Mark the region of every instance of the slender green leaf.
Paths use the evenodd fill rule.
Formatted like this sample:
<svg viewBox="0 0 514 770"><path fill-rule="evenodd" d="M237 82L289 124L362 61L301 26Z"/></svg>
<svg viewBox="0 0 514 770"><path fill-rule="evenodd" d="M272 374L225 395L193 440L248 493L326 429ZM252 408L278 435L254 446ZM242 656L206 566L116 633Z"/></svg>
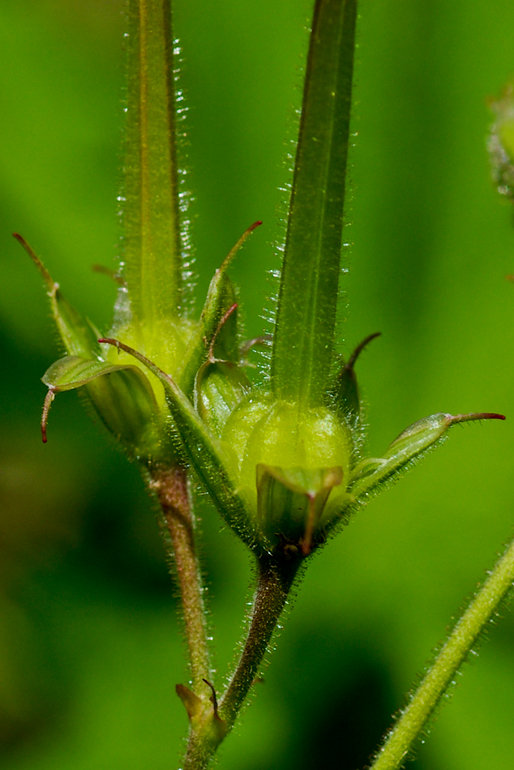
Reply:
<svg viewBox="0 0 514 770"><path fill-rule="evenodd" d="M176 151L176 104L170 0L129 0L128 17L128 66L127 109L123 172L124 184L121 205L123 228L122 257L133 316L151 331L161 320L178 317L182 291L182 254L183 246L180 229L180 214Z"/></svg>
<svg viewBox="0 0 514 770"><path fill-rule="evenodd" d="M316 0L305 84L302 113L290 205L272 358L272 384L277 397L298 402L305 407L321 405L332 361L338 293L346 169L349 139L356 11L356 0Z"/></svg>

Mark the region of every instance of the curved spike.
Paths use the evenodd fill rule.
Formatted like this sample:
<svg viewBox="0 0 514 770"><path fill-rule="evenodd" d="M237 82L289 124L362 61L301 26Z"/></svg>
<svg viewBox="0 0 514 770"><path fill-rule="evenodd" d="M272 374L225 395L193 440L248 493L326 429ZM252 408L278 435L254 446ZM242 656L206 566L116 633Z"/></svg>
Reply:
<svg viewBox="0 0 514 770"><path fill-rule="evenodd" d="M262 225L262 221L259 220L250 225L245 231L230 251L219 269L224 272L228 267L233 258L243 245L251 234L258 226Z"/></svg>
<svg viewBox="0 0 514 770"><path fill-rule="evenodd" d="M449 417L449 425L470 421L482 420L487 419L496 419L505 420L506 418L505 416L497 413L472 413L468 414L461 414Z"/></svg>
<svg viewBox="0 0 514 770"><path fill-rule="evenodd" d="M47 443L47 427L49 411L56 394L55 389L49 388L44 401L42 417L41 422L41 429L42 439L43 443Z"/></svg>
<svg viewBox="0 0 514 770"><path fill-rule="evenodd" d="M47 285L49 292L52 293L58 288L58 284L54 282L49 272L41 260L36 254L32 248L23 237L18 233L12 233L13 237L18 241L33 261Z"/></svg>
<svg viewBox="0 0 514 770"><path fill-rule="evenodd" d="M381 336L382 332L377 332L367 336L355 349L350 357L350 358L345 367L352 370L360 354L369 343L374 339Z"/></svg>

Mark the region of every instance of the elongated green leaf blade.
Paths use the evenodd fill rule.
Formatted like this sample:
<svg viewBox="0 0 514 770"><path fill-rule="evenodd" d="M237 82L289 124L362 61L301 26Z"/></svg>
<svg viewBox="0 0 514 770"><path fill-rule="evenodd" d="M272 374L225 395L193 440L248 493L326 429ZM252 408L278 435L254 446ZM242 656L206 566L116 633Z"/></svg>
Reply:
<svg viewBox="0 0 514 770"><path fill-rule="evenodd" d="M291 196L272 357L272 384L277 397L298 402L306 407L320 405L332 361L338 294L345 183L349 138L356 13L356 0L317 0L314 14L292 191Z"/></svg>
<svg viewBox="0 0 514 770"><path fill-rule="evenodd" d="M123 171L124 186L121 204L123 228L122 254L124 269L133 316L151 331L159 321L178 315L182 289L182 248L176 152L176 100L173 59L173 38L171 20L170 0L129 0L128 18L129 28L127 41L128 61L127 115Z"/></svg>

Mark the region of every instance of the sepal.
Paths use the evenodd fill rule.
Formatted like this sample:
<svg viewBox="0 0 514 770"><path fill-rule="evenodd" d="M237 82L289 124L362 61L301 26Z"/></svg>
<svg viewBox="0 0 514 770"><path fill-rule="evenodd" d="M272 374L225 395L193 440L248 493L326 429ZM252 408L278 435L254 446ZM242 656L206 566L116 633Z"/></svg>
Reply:
<svg viewBox="0 0 514 770"><path fill-rule="evenodd" d="M13 236L22 246L31 258L38 269L46 285L51 307L52 315L55 322L64 347L67 353L72 356L95 357L101 353L94 327L81 316L62 294L58 283L53 280L49 272L39 257L21 235L14 232Z"/></svg>
<svg viewBox="0 0 514 770"><path fill-rule="evenodd" d="M198 373L195 386L195 405L200 417L209 427L216 436L221 437L223 430L230 415L242 400L250 387L250 383L240 368L229 361L221 360L213 360L205 363Z"/></svg>
<svg viewBox="0 0 514 770"><path fill-rule="evenodd" d="M354 367L360 354L369 343L374 339L378 337L382 333L378 332L367 336L353 352L348 361L341 366L336 378L329 392L334 407L347 421L351 427L356 428L360 420L361 414L361 404L358 385Z"/></svg>
<svg viewBox="0 0 514 770"><path fill-rule="evenodd" d="M506 419L503 415L492 413L478 413L454 415L439 413L418 421L411 425L396 438L392 443L382 458L369 458L361 462L353 471L350 478L349 492L357 503L364 503L368 495L387 482L394 480L404 470L442 440L450 427L458 423L487 419Z"/></svg>
<svg viewBox="0 0 514 770"><path fill-rule="evenodd" d="M239 357L239 340L236 293L227 272L228 268L234 256L254 230L262 223L258 220L248 228L234 246L212 278L197 329L189 343L189 352L182 366L177 369L176 380L187 395L192 395L194 385L197 374L209 355L236 363Z"/></svg>
<svg viewBox="0 0 514 770"><path fill-rule="evenodd" d="M56 393L85 387L89 399L105 426L123 446L129 455L145 463L159 459L166 453L166 449L162 427L162 414L157 404L151 384L143 372L135 365L115 365L105 362L74 356L66 356L53 364L41 379L49 389L43 413L42 428L43 440L46 441L46 429L49 407ZM169 457L170 446L167 451Z"/></svg>
<svg viewBox="0 0 514 770"><path fill-rule="evenodd" d="M264 536L269 540L273 547L280 543L300 549L304 556L308 555L316 542L321 518L330 494L334 488L340 486L343 480L343 470L340 466L320 469L291 468L287 469L258 463L256 470L257 498L257 511L259 526Z"/></svg>

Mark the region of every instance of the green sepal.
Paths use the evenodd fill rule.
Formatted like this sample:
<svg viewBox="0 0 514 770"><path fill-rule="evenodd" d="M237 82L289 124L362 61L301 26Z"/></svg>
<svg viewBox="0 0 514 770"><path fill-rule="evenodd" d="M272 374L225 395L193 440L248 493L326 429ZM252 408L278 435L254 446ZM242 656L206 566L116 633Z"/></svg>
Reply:
<svg viewBox="0 0 514 770"><path fill-rule="evenodd" d="M458 423L487 419L505 419L503 415L492 413L477 413L452 416L444 413L439 413L418 421L410 426L397 437L392 443L382 458L368 458L354 468L350 478L349 491L355 503L363 504L368 496L380 486L397 478L407 467L420 458L429 450L441 442L449 428Z"/></svg>
<svg viewBox="0 0 514 770"><path fill-rule="evenodd" d="M85 387L89 399L105 426L123 446L130 456L144 462L154 461L170 455L170 446L164 442L163 417L157 404L151 384L142 370L136 366L128 365L116 365L75 356L67 356L54 363L41 379L49 389L44 411L42 427L44 441L46 437L46 425L49 407L56 393Z"/></svg>
<svg viewBox="0 0 514 770"><path fill-rule="evenodd" d="M233 258L250 235L262 222L257 221L246 230L231 250L211 280L198 326L188 345L189 352L182 365L176 372L176 379L187 396L192 395L196 375L209 356L237 363L239 358L239 343L237 301L235 290L227 272Z"/></svg>
<svg viewBox="0 0 514 770"><path fill-rule="evenodd" d="M101 353L94 327L81 316L62 294L58 284L52 278L49 272L39 257L20 234L12 234L29 255L38 269L46 285L51 307L51 312L66 352L71 356L96 357Z"/></svg>
<svg viewBox="0 0 514 770"><path fill-rule="evenodd" d="M176 377L183 390L188 396L192 395L197 374L206 361L209 354L214 355L214 346L218 357L237 362L238 349L237 344L237 306L234 288L228 276L220 269L216 273L211 283L199 324L188 346L189 351L182 365L176 372ZM235 354L235 358L230 357Z"/></svg>
<svg viewBox="0 0 514 770"><path fill-rule="evenodd" d="M201 716L204 706L204 701L200 698L191 690L187 687L181 684L176 684L175 689L176 693L181 700L186 710L190 721L193 722Z"/></svg>
<svg viewBox="0 0 514 770"><path fill-rule="evenodd" d="M357 379L354 367L359 356L368 343L380 335L380 333L374 333L366 338L354 351L347 362L342 364L333 384L329 391L331 403L334 407L347 421L352 428L357 428L361 415L361 404Z"/></svg>
<svg viewBox="0 0 514 770"><path fill-rule="evenodd" d="M257 496L257 512L260 529L273 546L279 545L294 546L301 550L304 556L309 554L316 542L320 521L330 494L335 487L340 486L343 480L343 470L340 466L320 469L290 468L285 469L258 463L256 470Z"/></svg>
<svg viewBox="0 0 514 770"><path fill-rule="evenodd" d="M75 389L83 386L100 376L112 374L114 372L124 370L131 370L139 382L144 385L144 389L155 405L155 399L148 379L138 367L131 365L115 365L101 361L97 361L76 356L67 356L53 363L42 377L42 381L56 392Z"/></svg>
<svg viewBox="0 0 514 770"><path fill-rule="evenodd" d="M251 384L242 371L237 365L225 360L207 361L198 372L195 385L195 406L200 416L216 436L220 437L229 417L248 391Z"/></svg>
<svg viewBox="0 0 514 770"><path fill-rule="evenodd" d="M231 448L212 435L187 397L172 378L139 352L117 340L111 339L102 339L98 342L110 344L130 354L156 376L162 382L172 420L171 431L176 430L173 434L177 450L191 466L211 496L216 507L227 523L250 548L257 549L260 545L256 539L255 527L250 511L243 500L237 493L237 483L226 468L235 465L235 458L230 458Z"/></svg>

